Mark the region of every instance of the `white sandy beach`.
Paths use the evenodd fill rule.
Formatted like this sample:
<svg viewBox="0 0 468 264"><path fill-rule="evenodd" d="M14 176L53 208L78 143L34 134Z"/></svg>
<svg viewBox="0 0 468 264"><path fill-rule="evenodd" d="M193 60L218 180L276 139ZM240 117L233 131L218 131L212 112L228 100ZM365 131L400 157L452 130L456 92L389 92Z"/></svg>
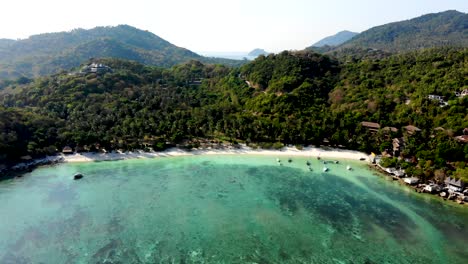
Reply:
<svg viewBox="0 0 468 264"><path fill-rule="evenodd" d="M173 148L159 152L132 151L126 152L94 153L79 153L67 155L61 154L64 162L80 162L103 161L119 160L145 158L151 158L177 156L204 155L241 155L245 154L252 155L284 156L291 157L296 156L329 158L357 160L364 158L368 161L368 154L362 152L337 149L324 149L312 147L306 147L302 150L299 150L293 147L286 147L280 150L253 149L244 145L239 148L235 148L229 147L221 149L196 149L188 151L177 148Z"/></svg>

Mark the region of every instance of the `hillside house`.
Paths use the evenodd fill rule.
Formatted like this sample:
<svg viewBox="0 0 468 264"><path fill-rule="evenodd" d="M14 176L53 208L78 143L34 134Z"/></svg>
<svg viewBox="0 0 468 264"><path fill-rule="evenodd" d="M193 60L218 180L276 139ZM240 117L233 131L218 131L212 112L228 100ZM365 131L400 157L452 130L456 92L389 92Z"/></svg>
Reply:
<svg viewBox="0 0 468 264"><path fill-rule="evenodd" d="M366 128L367 129L372 132L377 132L380 128L380 124L374 122L370 122L364 121L360 123L362 127Z"/></svg>
<svg viewBox="0 0 468 264"><path fill-rule="evenodd" d="M201 78L197 79L193 79L189 81L186 82L190 85L197 86L198 86L202 84L203 79Z"/></svg>
<svg viewBox="0 0 468 264"><path fill-rule="evenodd" d="M464 187L465 187L465 183L459 179L458 180L454 178L449 177L445 179L445 184L446 184L449 191L459 192L463 191Z"/></svg>
<svg viewBox="0 0 468 264"><path fill-rule="evenodd" d="M98 73L96 74L102 73L111 72L112 70L109 66L102 64L95 63L91 63L90 65L85 66L81 69L80 73L86 74L93 73Z"/></svg>
<svg viewBox="0 0 468 264"><path fill-rule="evenodd" d="M444 100L444 97L439 95L429 95L428 98L429 99L433 100L442 101Z"/></svg>
<svg viewBox="0 0 468 264"><path fill-rule="evenodd" d="M417 127L412 125L409 125L402 128L409 134L412 135L416 133L421 131L422 130Z"/></svg>
<svg viewBox="0 0 468 264"><path fill-rule="evenodd" d="M428 99L436 101L438 101L438 102L441 107L446 106L449 104L444 100L444 96L436 95L430 95L429 94Z"/></svg>

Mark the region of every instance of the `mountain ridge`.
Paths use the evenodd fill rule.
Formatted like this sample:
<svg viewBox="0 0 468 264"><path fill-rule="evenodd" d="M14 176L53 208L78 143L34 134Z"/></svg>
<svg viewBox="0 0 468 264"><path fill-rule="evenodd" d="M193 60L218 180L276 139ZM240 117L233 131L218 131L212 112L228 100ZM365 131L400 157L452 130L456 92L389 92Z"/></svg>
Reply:
<svg viewBox="0 0 468 264"><path fill-rule="evenodd" d="M351 48L365 48L377 49L389 52L401 52L429 48L445 46L453 46L468 47L468 14L454 10L450 10L442 12L426 14L415 18L386 24L374 27L362 32L358 35L339 46L338 49Z"/></svg>
<svg viewBox="0 0 468 264"><path fill-rule="evenodd" d="M82 29L53 33L45 33L31 36L26 39L16 40L0 39L0 78L16 78L21 76L32 77L55 73L61 70L66 70L79 65L90 58L111 57L132 60L150 65L168 67L190 60L198 60L210 63L220 63L233 64L240 63L233 60L206 58L187 49L175 45L150 32L127 25L117 25L119 26L96 27L88 30Z"/></svg>

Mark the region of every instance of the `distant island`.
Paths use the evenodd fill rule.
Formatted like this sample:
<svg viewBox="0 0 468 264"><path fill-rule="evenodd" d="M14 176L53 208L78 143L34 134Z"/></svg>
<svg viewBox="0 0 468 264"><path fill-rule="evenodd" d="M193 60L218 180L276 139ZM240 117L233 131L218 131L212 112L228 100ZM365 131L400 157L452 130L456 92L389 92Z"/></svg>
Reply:
<svg viewBox="0 0 468 264"><path fill-rule="evenodd" d="M269 53L270 52L266 52L264 49L260 49L259 48L255 49L249 52L248 55L249 56L253 57L257 57L261 55L268 55Z"/></svg>

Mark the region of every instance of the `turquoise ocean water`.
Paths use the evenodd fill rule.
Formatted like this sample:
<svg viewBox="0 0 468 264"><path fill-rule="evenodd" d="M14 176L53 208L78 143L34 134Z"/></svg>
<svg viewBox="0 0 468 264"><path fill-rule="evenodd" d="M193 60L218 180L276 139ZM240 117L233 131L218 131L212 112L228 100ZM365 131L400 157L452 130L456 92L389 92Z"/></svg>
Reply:
<svg viewBox="0 0 468 264"><path fill-rule="evenodd" d="M360 161L343 161L339 164L328 164L329 172L322 172L323 165L316 159L294 157L290 164L284 157L280 167L273 156L238 155L210 156L212 155L69 164L40 168L19 178L0 182L0 264L19 263L468 263L468 208L444 202L428 195L421 195L384 178L376 176ZM80 181L72 181L72 174L80 172L86 176ZM312 161L313 171L308 171L306 160ZM353 167L353 171L345 170L348 163Z"/></svg>

